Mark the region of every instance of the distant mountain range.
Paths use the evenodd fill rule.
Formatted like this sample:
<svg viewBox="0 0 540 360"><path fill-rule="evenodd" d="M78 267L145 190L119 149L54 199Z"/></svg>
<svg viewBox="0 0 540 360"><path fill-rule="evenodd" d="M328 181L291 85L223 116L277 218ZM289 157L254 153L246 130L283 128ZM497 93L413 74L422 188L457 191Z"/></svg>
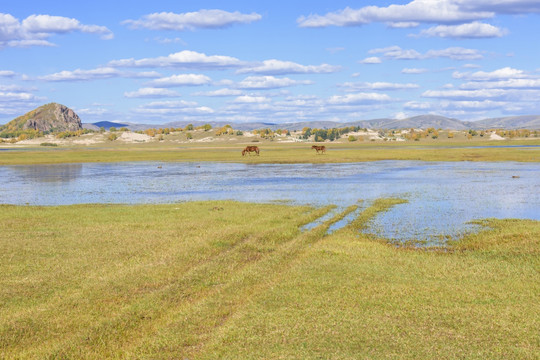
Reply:
<svg viewBox="0 0 540 360"><path fill-rule="evenodd" d="M348 122L314 121L287 123L256 122L250 123L200 122L179 121L160 124L151 124L119 123L104 121L90 124L83 124L83 127L96 130L103 126L107 131L110 127L122 128L120 127L126 127L132 131L143 130L151 128L182 128L192 123L195 127L210 123L215 129L229 124L235 129L247 131L264 128L291 130L300 130L305 127L321 129L336 128L352 126L358 126L363 128L378 129L397 129L410 128L425 129L430 127L454 130L464 130L473 129L477 130L498 128L505 129L527 129L536 130L540 129L540 115L529 115L486 119L478 121L463 121L456 119L435 115L421 115L399 120L386 118Z"/></svg>
<svg viewBox="0 0 540 360"><path fill-rule="evenodd" d="M358 126L362 128L379 129L398 129L415 128L419 129L434 128L457 130L475 129L475 130L499 128L504 129L521 129L540 130L540 115L530 115L493 118L476 121L466 121L435 115L421 115L399 120L386 118L348 122L314 121L287 123L257 122L247 123L205 122L201 121L197 122L179 121L160 124L140 124L127 122L123 123L104 121L93 123L83 123L74 111L63 105L54 103L50 103L37 108L23 115L0 127L0 131L17 131L31 129L43 131L53 131L78 130L82 127L98 131L102 127L108 130L112 127L120 128L125 127L133 131L144 130L151 128L183 128L191 123L196 127L209 123L215 129L229 124L235 129L248 131L263 128L291 130L300 130L306 127L322 129Z"/></svg>

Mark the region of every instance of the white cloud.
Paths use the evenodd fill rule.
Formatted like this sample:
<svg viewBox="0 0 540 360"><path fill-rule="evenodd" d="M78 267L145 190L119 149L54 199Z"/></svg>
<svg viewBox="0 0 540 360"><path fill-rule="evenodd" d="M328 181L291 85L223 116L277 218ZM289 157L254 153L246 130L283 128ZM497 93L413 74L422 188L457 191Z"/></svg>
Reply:
<svg viewBox="0 0 540 360"><path fill-rule="evenodd" d="M190 86L198 86L208 84L212 81L208 76L200 74L180 74L178 75L173 75L168 77L160 78L150 82L150 85L156 87L167 87Z"/></svg>
<svg viewBox="0 0 540 360"><path fill-rule="evenodd" d="M395 114L394 115L394 119L398 120L402 120L407 118L409 116L403 112L399 112Z"/></svg>
<svg viewBox="0 0 540 360"><path fill-rule="evenodd" d="M497 27L489 24L477 22L473 22L471 23L456 25L440 25L423 30L416 36L450 38L462 39L483 38L490 38L501 37L506 34L506 30Z"/></svg>
<svg viewBox="0 0 540 360"><path fill-rule="evenodd" d="M406 74L421 74L429 72L429 69L421 68L405 68L401 70L401 73Z"/></svg>
<svg viewBox="0 0 540 360"><path fill-rule="evenodd" d="M425 54L424 58L449 58L455 60L474 60L483 58L479 50L475 49L470 49L459 47L452 47L447 49L437 50L430 50Z"/></svg>
<svg viewBox="0 0 540 360"><path fill-rule="evenodd" d="M379 48L373 49L368 52L371 54L381 54L385 57L393 59L404 59L406 60L419 59L423 58L421 54L415 50L411 49L403 49L398 46L389 46L391 47Z"/></svg>
<svg viewBox="0 0 540 360"><path fill-rule="evenodd" d="M0 84L0 91L5 92L29 92L37 89L33 88L35 89L31 89L17 85L4 85Z"/></svg>
<svg viewBox="0 0 540 360"><path fill-rule="evenodd" d="M432 104L424 102L410 101L408 102L406 102L403 106L404 109L415 110L428 110L432 108Z"/></svg>
<svg viewBox="0 0 540 360"><path fill-rule="evenodd" d="M419 88L419 84L407 83L400 83L378 82L359 82L355 83L351 82L347 82L345 83L337 85L344 88L348 91L369 90L396 90L415 89Z"/></svg>
<svg viewBox="0 0 540 360"><path fill-rule="evenodd" d="M199 92L194 93L191 95L199 96L220 97L234 96L238 96L242 94L242 91L234 89L222 88L224 89L213 90L215 91Z"/></svg>
<svg viewBox="0 0 540 360"><path fill-rule="evenodd" d="M277 78L273 76L249 76L237 84L236 87L240 89L272 89L288 87L298 85L309 85L314 83L308 80L295 80L288 78Z"/></svg>
<svg viewBox="0 0 540 360"><path fill-rule="evenodd" d="M130 92L124 92L124 96L128 98L156 98L173 97L177 97L182 96L178 92L166 89L160 88L155 88L147 87L145 88L141 88L136 91Z"/></svg>
<svg viewBox="0 0 540 360"><path fill-rule="evenodd" d="M0 70L0 77L8 77L10 78L15 76L16 74L15 72L7 70Z"/></svg>
<svg viewBox="0 0 540 360"><path fill-rule="evenodd" d="M296 20L300 27L354 26L358 26L375 22L398 23L441 23L464 22L494 17L493 12L480 9L476 10L470 9L463 9L461 5L458 1L448 0L414 0L407 4L403 5L391 5L387 7L369 6L358 9L353 9L348 7L342 10L328 13L324 15L316 15L302 16Z"/></svg>
<svg viewBox="0 0 540 360"><path fill-rule="evenodd" d="M109 63L110 66L117 67L160 67L186 69L196 68L199 69L227 69L241 66L245 64L236 58L227 56L215 55L209 56L203 53L199 53L194 51L185 50L180 52L174 53L167 56L152 58L145 58L137 60L132 58L128 59L114 60Z"/></svg>
<svg viewBox="0 0 540 360"><path fill-rule="evenodd" d="M366 64L378 64L382 63L382 60L378 57L369 57L362 60L361 63Z"/></svg>
<svg viewBox="0 0 540 360"><path fill-rule="evenodd" d="M238 96L234 101L234 103L251 103L249 104L256 103L263 103L268 102L271 100L269 98L262 96L261 96L241 95L243 96Z"/></svg>
<svg viewBox="0 0 540 360"><path fill-rule="evenodd" d="M389 47L372 49L368 51L371 54L382 54L384 57L396 60L416 60L434 58L449 58L455 60L474 60L483 58L479 50L459 47L454 47L438 50L429 50L424 55L413 49L403 49L398 46L391 46Z"/></svg>
<svg viewBox="0 0 540 360"><path fill-rule="evenodd" d="M137 107L133 112L146 115L152 115L156 116L181 114L190 115L205 115L215 113L212 108L205 106L200 106L195 102L179 100L177 101L157 101Z"/></svg>
<svg viewBox="0 0 540 360"><path fill-rule="evenodd" d="M237 70L237 73L251 73L271 75L298 74L307 74L330 73L339 71L342 67L327 64L315 65L303 65L288 61L284 61L273 59L269 60L266 60L259 64L244 67L244 68Z"/></svg>
<svg viewBox="0 0 540 360"><path fill-rule="evenodd" d="M145 15L138 20L126 20L121 23L135 29L140 28L145 28L153 30L170 30L177 31L192 30L200 28L222 28L240 23L249 23L260 20L262 16L256 13L247 14L243 14L237 11L233 12L229 12L217 9L203 9L195 12L181 13L164 12Z"/></svg>
<svg viewBox="0 0 540 360"><path fill-rule="evenodd" d="M411 27L420 23L452 24L461 23L467 23L472 21L492 18L497 14L521 14L540 13L540 3L535 0L474 0L414 0L406 4L400 5L393 4L386 7L368 6L357 9L348 8L323 15L314 14L307 16L302 16L297 19L297 23L301 27L353 26L358 26L382 21L392 27Z"/></svg>
<svg viewBox="0 0 540 360"><path fill-rule="evenodd" d="M453 77L457 79L461 79L477 81L489 81L493 80L516 79L520 79L527 78L531 77L522 70L506 67L490 72L479 71L472 73L462 73L457 71L453 73Z"/></svg>
<svg viewBox="0 0 540 360"><path fill-rule="evenodd" d="M354 93L356 94L339 95L335 95L331 97L328 101L329 104L336 105L351 105L368 104L381 103L388 102L392 100L389 96L385 94L375 93Z"/></svg>
<svg viewBox="0 0 540 360"><path fill-rule="evenodd" d="M433 98L456 99L468 99L473 98L477 99L498 98L504 97L508 93L501 89L481 89L477 90L430 90L426 91L421 95L424 97Z"/></svg>
<svg viewBox="0 0 540 360"><path fill-rule="evenodd" d="M113 34L107 27L103 26L81 24L77 19L58 16L44 15L30 15L21 22L10 14L0 13L0 47L17 47L40 46L55 46L47 39L56 34L64 34L76 32L95 34L101 35L101 39L113 39Z"/></svg>
<svg viewBox="0 0 540 360"><path fill-rule="evenodd" d="M111 112L107 109L101 108L77 108L79 109L74 109L77 114L82 115L97 116L101 116L109 113Z"/></svg>
<svg viewBox="0 0 540 360"><path fill-rule="evenodd" d="M443 102L439 105L445 109L460 110L474 110L476 111L481 110L491 110L497 108L502 108L508 105L507 102L487 100L482 100L478 101L472 100L467 101L459 101Z"/></svg>
<svg viewBox="0 0 540 360"><path fill-rule="evenodd" d="M34 94L26 92L12 91L0 91L0 102L13 101L33 101L38 99Z"/></svg>
<svg viewBox="0 0 540 360"><path fill-rule="evenodd" d="M119 77L132 78L151 78L160 77L159 73L153 71L149 72L124 72L112 67L99 67L99 68L88 70L77 69L72 71L63 71L44 76L38 77L39 80L48 81L86 81Z"/></svg>
<svg viewBox="0 0 540 360"><path fill-rule="evenodd" d="M462 89L540 89L540 79L510 79L508 80L495 81L485 82L469 82L462 85L461 86Z"/></svg>

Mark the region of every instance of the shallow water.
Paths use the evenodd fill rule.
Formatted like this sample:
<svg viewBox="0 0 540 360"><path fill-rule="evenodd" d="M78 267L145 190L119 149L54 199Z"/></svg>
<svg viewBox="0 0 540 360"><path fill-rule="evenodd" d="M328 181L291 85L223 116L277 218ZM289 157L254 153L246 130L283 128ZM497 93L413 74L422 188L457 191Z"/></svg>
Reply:
<svg viewBox="0 0 540 360"><path fill-rule="evenodd" d="M505 162L494 163L462 162L381 161L375 162L336 164L259 164L255 165L227 163L160 163L154 162L100 163L23 166L0 166L1 185L0 190L0 203L14 204L55 205L83 203L166 203L197 200L226 199L253 202L289 201L294 204L311 204L317 207L335 203L341 209L363 200L366 207L374 199L384 197L401 197L407 199L408 203L398 205L376 217L369 226L368 232L400 241L425 240L430 244L436 244L450 237L456 238L476 228L466 223L472 220L490 217L505 218L526 218L540 220L540 164Z"/></svg>

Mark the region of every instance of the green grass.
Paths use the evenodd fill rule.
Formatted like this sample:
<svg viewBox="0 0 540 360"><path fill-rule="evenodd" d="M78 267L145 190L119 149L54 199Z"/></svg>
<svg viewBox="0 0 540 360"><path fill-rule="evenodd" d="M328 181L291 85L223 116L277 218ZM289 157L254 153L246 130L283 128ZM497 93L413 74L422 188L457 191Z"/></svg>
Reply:
<svg viewBox="0 0 540 360"><path fill-rule="evenodd" d="M105 146L83 146L61 147L57 149L46 149L35 147L30 150L14 151L1 151L0 156L0 165L99 162L142 161L208 161L262 163L334 163L388 160L458 161L505 161L538 162L540 158L540 148L483 148L479 146L494 145L540 145L540 140L482 141L458 142L403 142L399 143L377 142L333 143L325 144L329 151L324 155L318 155L311 148L311 143L281 143L266 141L255 144L261 148L261 156L241 156L241 150L247 145L253 145L254 143L242 143L228 144L224 142L210 144L179 144L170 142L135 144L121 144L111 142Z"/></svg>
<svg viewBox="0 0 540 360"><path fill-rule="evenodd" d="M364 236L358 231L377 213L399 203L400 199L380 199L344 228L326 236L329 226L357 208L352 206L309 232L301 232L299 228L328 212L330 208L226 202L201 202L160 205L82 205L50 207L0 205L0 358L31 358L96 359L111 358L172 359L328 358L337 359L382 358L420 358L537 359L540 351L539 328L540 263L539 256L540 222L520 220L485 220L488 229L451 245L448 249L434 251L399 248Z"/></svg>

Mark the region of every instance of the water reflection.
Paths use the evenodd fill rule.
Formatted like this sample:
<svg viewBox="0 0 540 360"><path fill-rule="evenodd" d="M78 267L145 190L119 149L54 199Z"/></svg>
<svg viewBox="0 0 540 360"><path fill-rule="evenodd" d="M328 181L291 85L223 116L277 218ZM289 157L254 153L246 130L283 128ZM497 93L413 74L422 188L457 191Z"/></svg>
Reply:
<svg viewBox="0 0 540 360"><path fill-rule="evenodd" d="M342 164L260 164L256 165L219 163L154 163L150 162L94 164L74 164L47 166L0 166L2 185L0 189L0 203L48 205L83 203L165 203L196 200L225 199L253 202L290 201L294 204L311 204L317 206L335 204L342 208L355 204L362 198L366 204L379 197L399 197L408 199L408 203L398 205L376 217L369 227L368 232L402 241L417 239L435 243L448 236L457 237L475 228L466 223L472 220L489 217L506 218L528 218L540 220L540 163L503 163L392 161L374 162Z"/></svg>
<svg viewBox="0 0 540 360"><path fill-rule="evenodd" d="M17 171L16 172L19 179L24 180L32 179L32 181L48 183L65 183L73 181L82 176L83 164L63 164L61 165L53 165L31 166L22 166L16 167Z"/></svg>

